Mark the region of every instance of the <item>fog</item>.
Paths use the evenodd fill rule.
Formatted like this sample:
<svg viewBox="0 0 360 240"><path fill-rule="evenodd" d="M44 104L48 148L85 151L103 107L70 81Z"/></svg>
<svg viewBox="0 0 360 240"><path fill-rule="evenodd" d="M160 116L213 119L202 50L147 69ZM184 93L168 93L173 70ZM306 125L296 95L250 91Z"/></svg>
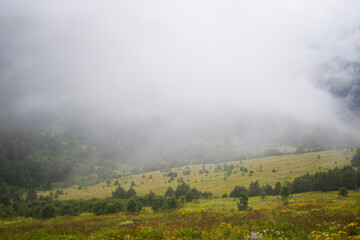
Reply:
<svg viewBox="0 0 360 240"><path fill-rule="evenodd" d="M360 58L360 2L356 0L290 1L141 1L8 1L0 0L0 92L2 115L24 118L29 116L46 114L55 115L48 123L77 116L90 132L96 130L96 134L114 133L121 129L135 129L143 135L147 144L152 141L167 142L174 138L216 138L230 135L249 140L259 139L269 142L291 141L295 143L304 136L321 136L324 140L334 139L350 141L355 144L359 142Z"/></svg>

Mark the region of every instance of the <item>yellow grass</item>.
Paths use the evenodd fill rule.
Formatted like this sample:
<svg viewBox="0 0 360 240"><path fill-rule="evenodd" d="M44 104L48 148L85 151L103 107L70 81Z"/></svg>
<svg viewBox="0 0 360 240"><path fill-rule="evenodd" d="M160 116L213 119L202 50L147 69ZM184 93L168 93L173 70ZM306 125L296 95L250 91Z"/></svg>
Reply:
<svg viewBox="0 0 360 240"><path fill-rule="evenodd" d="M232 162L227 162L228 165L233 164L238 167L233 168L233 173L224 180L224 172L215 173L214 169L217 164L205 164L205 168L209 171L209 174L199 174L199 170L202 169L202 164L194 165L189 165L191 171L191 175L183 176L182 171L188 166L171 169L179 174L172 183L168 183L169 177L164 177L160 171L156 171L144 173L123 177L121 179L113 179L111 185L107 186L105 182L80 190L76 186L63 189L66 194L59 196L59 200L77 199L102 198L110 197L112 193L116 188L113 183L117 180L126 190L130 188L131 181L134 181L136 185L134 188L138 194L143 195L152 191L157 194L164 194L168 187L175 189L178 184L177 178L183 177L184 181L194 187L201 191L210 191L218 197L225 193L229 194L232 189L237 185L248 187L251 181L259 181L262 186L268 183L273 185L278 181L282 182L291 181L296 177L308 173L312 174L319 171L324 171L338 167L340 168L346 165L350 165L350 160L354 153L352 152L346 153L346 150L331 150L327 151L269 157L247 160L243 160L241 165L240 161ZM239 169L241 166L254 171L253 175L249 177L249 172L243 175ZM45 192L41 195L48 195L50 192ZM260 172L260 165L262 165L262 172ZM273 168L278 171L273 173ZM151 174L154 179L149 179ZM141 177L145 174L145 178ZM321 155L319 160L318 155Z"/></svg>

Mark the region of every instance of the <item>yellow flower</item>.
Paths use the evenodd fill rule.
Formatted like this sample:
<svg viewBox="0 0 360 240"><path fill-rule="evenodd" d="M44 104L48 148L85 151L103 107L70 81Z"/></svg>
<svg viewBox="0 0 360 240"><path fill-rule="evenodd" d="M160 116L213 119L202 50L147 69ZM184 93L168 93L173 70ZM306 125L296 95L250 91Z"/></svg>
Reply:
<svg viewBox="0 0 360 240"><path fill-rule="evenodd" d="M321 235L316 235L315 238L315 240L317 240L321 238Z"/></svg>

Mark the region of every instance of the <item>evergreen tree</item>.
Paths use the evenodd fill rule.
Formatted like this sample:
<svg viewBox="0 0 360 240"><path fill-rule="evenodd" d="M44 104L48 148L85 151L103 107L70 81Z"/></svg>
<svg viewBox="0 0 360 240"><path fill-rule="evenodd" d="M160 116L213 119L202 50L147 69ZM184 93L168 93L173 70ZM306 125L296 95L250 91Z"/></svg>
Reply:
<svg viewBox="0 0 360 240"><path fill-rule="evenodd" d="M291 192L296 193L306 192L313 191L314 187L314 177L311 175L307 174L300 177L295 178L291 186Z"/></svg>
<svg viewBox="0 0 360 240"><path fill-rule="evenodd" d="M248 207L248 197L246 193L242 192L241 191L240 196L237 203L237 207L239 211L243 211L247 209Z"/></svg>
<svg viewBox="0 0 360 240"><path fill-rule="evenodd" d="M116 191L112 193L112 197L115 198L125 199L126 197L126 192L124 188L120 186L118 186L116 190L114 190Z"/></svg>
<svg viewBox="0 0 360 240"><path fill-rule="evenodd" d="M190 191L191 190L189 185L183 182L183 183L178 185L176 189L175 194L176 198L178 198L179 200L180 196L186 196Z"/></svg>
<svg viewBox="0 0 360 240"><path fill-rule="evenodd" d="M290 195L291 193L290 186L287 184L285 185L281 188L281 198L284 205L287 205L289 202Z"/></svg>
<svg viewBox="0 0 360 240"><path fill-rule="evenodd" d="M244 192L242 193L247 193L248 191L245 187L241 186L235 186L233 190L231 192L229 196L229 197L234 198L239 198L241 193Z"/></svg>
<svg viewBox="0 0 360 240"><path fill-rule="evenodd" d="M143 199L143 201L145 205L151 205L156 198L157 197L156 194L151 191L150 190L149 194L146 195Z"/></svg>
<svg viewBox="0 0 360 240"><path fill-rule="evenodd" d="M356 150L356 152L351 161L352 166L359 167L360 167L360 150L359 146Z"/></svg>
<svg viewBox="0 0 360 240"><path fill-rule="evenodd" d="M195 199L199 199L200 197L200 192L195 188L194 188L190 190L185 196L187 202L190 202Z"/></svg>
<svg viewBox="0 0 360 240"><path fill-rule="evenodd" d="M131 187L126 193L126 197L125 195L126 199L128 199L132 197L136 196L136 191Z"/></svg>
<svg viewBox="0 0 360 240"><path fill-rule="evenodd" d="M360 186L360 168L358 168L356 174L356 178L357 186Z"/></svg>
<svg viewBox="0 0 360 240"><path fill-rule="evenodd" d="M274 194L274 191L271 185L268 184L267 183L263 189L263 191L266 196L270 196Z"/></svg>
<svg viewBox="0 0 360 240"><path fill-rule="evenodd" d="M261 189L260 185L258 181L254 181L256 182L251 182L250 185L249 189L248 194L250 197L255 196L259 196L261 193Z"/></svg>
<svg viewBox="0 0 360 240"><path fill-rule="evenodd" d="M169 187L165 193L164 196L167 197L175 196L175 192L172 187Z"/></svg>
<svg viewBox="0 0 360 240"><path fill-rule="evenodd" d="M354 190L358 187L357 185L356 172L353 168L349 166L345 166L342 170L341 174L342 176L342 186L347 188L348 189Z"/></svg>
<svg viewBox="0 0 360 240"><path fill-rule="evenodd" d="M275 184L274 191L274 195L280 195L281 191L281 184L282 183L278 182Z"/></svg>

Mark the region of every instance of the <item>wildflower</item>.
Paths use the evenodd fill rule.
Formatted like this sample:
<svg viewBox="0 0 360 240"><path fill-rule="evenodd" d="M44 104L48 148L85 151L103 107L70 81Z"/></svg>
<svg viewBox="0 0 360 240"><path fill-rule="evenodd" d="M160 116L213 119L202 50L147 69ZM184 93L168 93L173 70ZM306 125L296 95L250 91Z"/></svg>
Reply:
<svg viewBox="0 0 360 240"><path fill-rule="evenodd" d="M319 235L316 235L315 238L315 240L317 240L321 238L323 236Z"/></svg>

